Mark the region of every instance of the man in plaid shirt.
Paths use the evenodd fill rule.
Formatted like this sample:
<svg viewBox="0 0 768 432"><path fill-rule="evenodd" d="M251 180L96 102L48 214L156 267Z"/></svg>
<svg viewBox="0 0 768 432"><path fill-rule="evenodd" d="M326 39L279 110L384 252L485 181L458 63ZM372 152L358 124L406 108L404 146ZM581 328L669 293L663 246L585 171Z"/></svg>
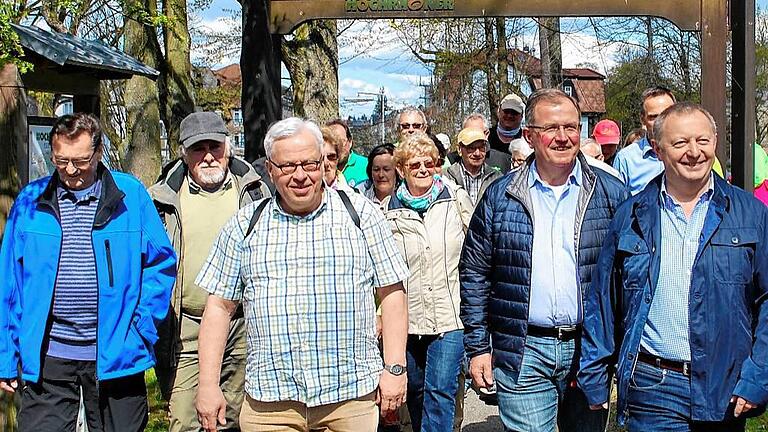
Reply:
<svg viewBox="0 0 768 432"><path fill-rule="evenodd" d="M245 431L330 429L336 431L376 431L379 416L377 402L383 414L397 409L406 399L405 348L407 333L407 305L402 283L409 273L398 252L389 229L379 210L359 194L344 195L323 185L323 139L316 123L292 117L272 125L265 139L268 172L276 187L277 198L258 201L240 210L223 228L195 282L209 293L200 333L200 381L196 407L204 430L211 431L224 422L226 404L219 387L219 372L229 321L239 302L243 303L247 331L246 398L240 414L240 427ZM382 368L375 327L375 293L381 298L384 364Z"/></svg>

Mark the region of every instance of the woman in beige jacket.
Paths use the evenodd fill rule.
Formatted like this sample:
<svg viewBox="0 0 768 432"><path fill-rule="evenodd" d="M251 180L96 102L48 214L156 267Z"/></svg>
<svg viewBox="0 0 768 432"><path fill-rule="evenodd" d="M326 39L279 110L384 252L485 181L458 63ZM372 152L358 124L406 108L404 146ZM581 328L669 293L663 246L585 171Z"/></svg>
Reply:
<svg viewBox="0 0 768 432"><path fill-rule="evenodd" d="M460 301L458 263L466 231L473 207L467 192L455 185L444 182L435 170L438 159L438 151L433 142L425 134L414 134L403 142L394 152L395 167L404 181L383 203L386 218L390 224L398 246L410 269L411 275L405 284L409 307L409 333L407 345L407 362L408 386L407 403L414 431L450 431L453 427L455 398L458 387L458 379L464 355L463 340L463 327L459 317L459 305Z"/></svg>

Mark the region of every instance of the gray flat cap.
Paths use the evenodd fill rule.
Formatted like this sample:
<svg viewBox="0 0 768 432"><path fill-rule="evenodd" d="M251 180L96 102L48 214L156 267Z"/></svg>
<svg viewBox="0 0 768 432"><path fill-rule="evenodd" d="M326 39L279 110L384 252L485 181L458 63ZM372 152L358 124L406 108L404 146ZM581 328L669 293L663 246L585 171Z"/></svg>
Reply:
<svg viewBox="0 0 768 432"><path fill-rule="evenodd" d="M225 124L220 115L214 112L196 112L189 115L182 120L180 126L180 142L185 148L189 148L200 141L209 140L220 142L224 142L228 132Z"/></svg>

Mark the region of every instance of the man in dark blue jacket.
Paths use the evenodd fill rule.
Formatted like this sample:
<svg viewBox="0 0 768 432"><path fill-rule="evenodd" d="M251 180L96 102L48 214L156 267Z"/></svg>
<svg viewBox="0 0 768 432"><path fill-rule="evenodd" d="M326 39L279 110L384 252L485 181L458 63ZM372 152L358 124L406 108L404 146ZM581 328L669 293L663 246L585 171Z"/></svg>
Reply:
<svg viewBox="0 0 768 432"><path fill-rule="evenodd" d="M491 184L478 204L469 227L460 263L461 297L461 318L465 328L465 342L473 382L482 389L497 384L500 416L507 430L524 431L603 431L608 411L591 412L581 391L573 385L578 365L578 349L584 310L582 299L591 282L591 274L611 218L627 192L620 180L599 168L591 167L580 153L580 111L576 102L560 90L546 89L531 94L526 109L527 126L522 134L535 150L525 164Z"/></svg>
<svg viewBox="0 0 768 432"><path fill-rule="evenodd" d="M712 172L717 137L714 119L701 106L680 102L666 109L654 122L653 146L666 169L641 192L620 207L608 233L586 302L579 382L594 410L609 400L609 383L613 366L617 364L619 423L628 423L630 431L744 431L744 417L758 414L768 400L768 249L768 209L749 194L729 184Z"/></svg>
<svg viewBox="0 0 768 432"><path fill-rule="evenodd" d="M111 172L100 163L104 151L99 121L93 115L78 113L60 117L51 129L52 159L56 172L25 187L17 197L6 224L0 254L0 372L0 390L11 393L20 390L21 408L18 415L19 431L39 432L74 430L81 396L85 406L87 424L90 431L141 431L146 426L148 409L144 373L156 363L152 347L158 338L156 326L166 315L176 272L176 256L151 199L141 183L130 175ZM20 365L24 386L17 378Z"/></svg>

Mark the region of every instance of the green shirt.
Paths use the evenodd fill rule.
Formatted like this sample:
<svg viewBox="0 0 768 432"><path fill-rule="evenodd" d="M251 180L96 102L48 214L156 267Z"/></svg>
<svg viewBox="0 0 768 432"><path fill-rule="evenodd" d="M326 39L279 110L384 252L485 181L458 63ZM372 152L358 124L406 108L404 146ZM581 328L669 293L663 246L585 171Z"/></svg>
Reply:
<svg viewBox="0 0 768 432"><path fill-rule="evenodd" d="M768 156L762 146L756 143L753 150L754 156L754 185L757 186L761 184L764 180L768 178Z"/></svg>
<svg viewBox="0 0 768 432"><path fill-rule="evenodd" d="M368 161L366 157L358 154L353 151L351 151L347 164L343 171L343 174L346 179L348 184L353 188L368 181L367 169Z"/></svg>

